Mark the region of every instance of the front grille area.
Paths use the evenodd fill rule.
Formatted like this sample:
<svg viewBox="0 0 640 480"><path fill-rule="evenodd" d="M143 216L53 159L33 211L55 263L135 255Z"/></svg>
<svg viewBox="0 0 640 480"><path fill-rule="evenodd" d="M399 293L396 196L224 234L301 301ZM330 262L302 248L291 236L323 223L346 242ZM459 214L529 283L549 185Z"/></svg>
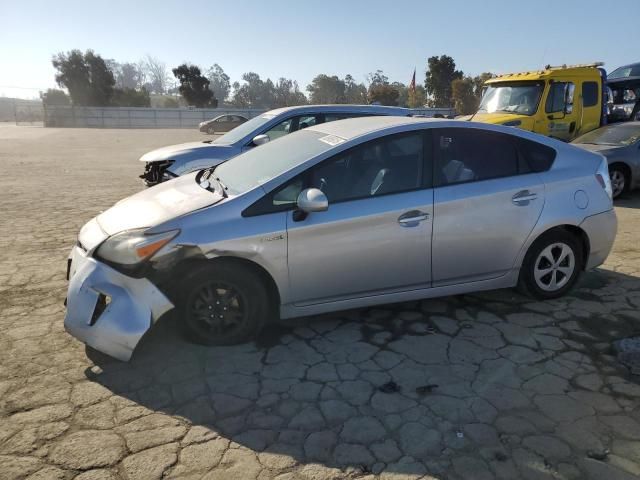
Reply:
<svg viewBox="0 0 640 480"><path fill-rule="evenodd" d="M173 177L177 176L165 170L175 162L171 160L167 161L157 162L152 162L146 163L144 173L140 177L144 182L146 186L152 186L162 182L167 179L166 176Z"/></svg>

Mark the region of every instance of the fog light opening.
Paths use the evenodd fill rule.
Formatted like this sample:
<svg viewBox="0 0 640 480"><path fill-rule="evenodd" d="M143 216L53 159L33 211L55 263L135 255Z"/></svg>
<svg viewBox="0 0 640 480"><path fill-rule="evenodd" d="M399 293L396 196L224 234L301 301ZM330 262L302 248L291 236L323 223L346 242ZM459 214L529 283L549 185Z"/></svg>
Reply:
<svg viewBox="0 0 640 480"><path fill-rule="evenodd" d="M94 325L110 303L111 301L111 297L107 295L100 293L97 300L89 325L92 326Z"/></svg>

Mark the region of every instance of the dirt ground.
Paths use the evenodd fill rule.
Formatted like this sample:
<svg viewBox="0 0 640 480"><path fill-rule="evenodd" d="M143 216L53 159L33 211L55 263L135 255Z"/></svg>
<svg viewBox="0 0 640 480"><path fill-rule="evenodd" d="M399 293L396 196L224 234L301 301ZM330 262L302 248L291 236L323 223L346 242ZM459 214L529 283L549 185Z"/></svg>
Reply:
<svg viewBox="0 0 640 480"><path fill-rule="evenodd" d="M443 479L631 479L640 476L640 377L631 376L612 353L612 341L640 332L640 192L615 204L620 227L613 253L603 267L585 275L572 295L553 302L535 302L507 290L343 312L301 322L298 326L270 328L257 343L219 349L190 345L179 336L175 314L163 319L142 342L128 365L90 351L63 330L66 258L83 223L121 198L141 189L139 156L152 148L207 137L194 130L117 130L53 129L0 125L0 458L0 479L157 479L161 478L252 479L432 478Z"/></svg>

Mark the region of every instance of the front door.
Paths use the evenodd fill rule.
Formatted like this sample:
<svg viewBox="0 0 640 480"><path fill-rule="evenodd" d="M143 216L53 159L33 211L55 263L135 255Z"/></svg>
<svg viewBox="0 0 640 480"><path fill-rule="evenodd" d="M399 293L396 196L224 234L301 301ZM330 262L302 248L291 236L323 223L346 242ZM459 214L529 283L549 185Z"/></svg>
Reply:
<svg viewBox="0 0 640 480"><path fill-rule="evenodd" d="M555 81L550 83L547 92L547 96L544 103L545 113L547 117L547 131L542 133L561 140L568 141L574 138L579 130L582 106L580 101L574 102L574 97L578 92L575 91L575 83L567 81Z"/></svg>
<svg viewBox="0 0 640 480"><path fill-rule="evenodd" d="M478 129L451 128L434 130L435 176L432 264L433 286L457 284L500 277L510 271L523 245L536 224L542 210L545 194L544 185L538 174L533 172L520 153L520 147L512 136Z"/></svg>
<svg viewBox="0 0 640 480"><path fill-rule="evenodd" d="M303 219L294 220L294 215L290 211L287 222L289 275L293 302L300 305L371 295L376 293L429 287L431 278L431 228L433 216L433 190L431 186L431 164L425 170L425 134L418 132L389 136L381 140L366 143L338 155L314 167L306 174L304 185L321 189L328 196L329 208L326 212L311 213ZM304 186L299 180L298 188Z"/></svg>

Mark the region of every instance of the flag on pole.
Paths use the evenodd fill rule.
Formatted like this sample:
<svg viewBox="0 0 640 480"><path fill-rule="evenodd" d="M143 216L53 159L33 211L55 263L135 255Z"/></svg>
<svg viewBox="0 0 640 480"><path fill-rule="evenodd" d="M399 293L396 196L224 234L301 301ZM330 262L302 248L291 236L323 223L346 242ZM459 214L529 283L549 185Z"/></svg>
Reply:
<svg viewBox="0 0 640 480"><path fill-rule="evenodd" d="M410 83L409 89L414 93L415 93L416 87L416 70L414 67L414 70L411 82Z"/></svg>

